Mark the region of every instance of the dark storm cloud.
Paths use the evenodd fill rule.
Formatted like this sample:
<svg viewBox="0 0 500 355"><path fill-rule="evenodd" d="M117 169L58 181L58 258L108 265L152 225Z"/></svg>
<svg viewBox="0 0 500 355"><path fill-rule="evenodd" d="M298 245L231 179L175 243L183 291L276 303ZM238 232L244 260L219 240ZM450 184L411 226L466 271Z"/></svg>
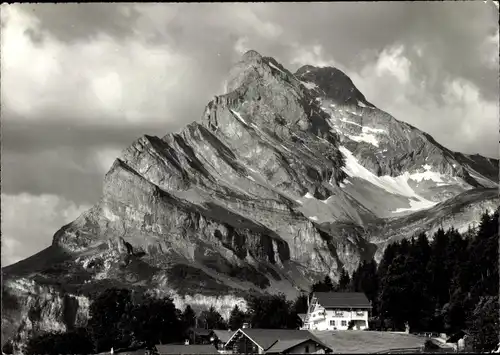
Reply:
<svg viewBox="0 0 500 355"><path fill-rule="evenodd" d="M51 194L64 196L67 200L88 204L95 203L100 196L104 174L112 161L119 156L120 151L127 147L135 140L145 134L162 136L168 132L175 132L181 128L181 124L149 123L124 125L113 121L100 124L87 124L79 120L46 119L42 121L28 122L12 118L2 122L2 193L19 194L24 192L34 195ZM100 158L99 151L104 156Z"/></svg>
<svg viewBox="0 0 500 355"><path fill-rule="evenodd" d="M59 148L63 149L72 148L79 149L93 147L100 147L125 148L144 134L162 136L170 132L176 132L182 127L182 123L147 122L143 124L124 124L117 121L105 121L101 124L94 123L88 124L80 120L45 119L41 121L28 122L23 120L5 119L2 125L2 145L4 152L23 153L37 152Z"/></svg>
<svg viewBox="0 0 500 355"><path fill-rule="evenodd" d="M60 149L61 148L39 152L32 151L28 154L9 151L2 151L2 194L15 195L26 193L35 196L46 194L56 195L81 204L93 204L97 202L101 194L101 189L104 173L100 168L99 164L91 158L92 152L88 150Z"/></svg>

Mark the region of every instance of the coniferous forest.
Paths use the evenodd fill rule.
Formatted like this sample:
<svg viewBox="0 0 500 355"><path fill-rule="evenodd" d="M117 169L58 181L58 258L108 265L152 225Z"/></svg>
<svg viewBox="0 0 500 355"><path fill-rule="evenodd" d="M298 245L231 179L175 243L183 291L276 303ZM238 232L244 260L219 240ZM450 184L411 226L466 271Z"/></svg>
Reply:
<svg viewBox="0 0 500 355"><path fill-rule="evenodd" d="M475 351L491 351L498 345L500 332L499 309L499 237L498 233L499 213L499 209L493 214L484 213L478 226L460 234L456 229L445 230L441 229L432 235L422 233L409 240L402 240L387 246L379 265L374 260L362 262L351 277L343 270L336 285L327 275L324 280L313 285L310 291L347 291L364 292L372 303L373 311L369 326L371 330L404 330L407 323L412 333L429 332L453 334L462 330L469 334ZM227 323L213 307L196 315L189 305L184 311L177 310L170 298L156 299L146 295L135 295L129 290L111 289L96 298L90 307L90 318L87 327L70 330L66 333L48 333L32 338L27 347L27 354L59 354L63 353L84 354L107 351L111 348L131 348L171 342L181 342L186 338L189 327L195 326L195 318L204 327L211 329L238 329L245 321L258 328L297 328L301 325L297 314L307 312L307 295L300 296L293 302L286 299L284 295L249 295L247 311L243 311L235 306ZM11 345L7 344L3 351L9 354Z"/></svg>
<svg viewBox="0 0 500 355"><path fill-rule="evenodd" d="M499 305L499 275L498 271L499 257L499 210L492 214L484 213L478 226L462 234L454 229L446 230L440 229L432 235L422 233L409 240L405 239L388 245L378 266L374 260L361 263L351 278L344 270L341 274L338 285L334 285L329 277L313 285L312 291L347 291L364 292L372 303L373 309L370 325L370 330L404 330L407 323L411 332L430 332L452 334L463 330L472 337L474 351L490 351L498 345L500 332Z"/></svg>

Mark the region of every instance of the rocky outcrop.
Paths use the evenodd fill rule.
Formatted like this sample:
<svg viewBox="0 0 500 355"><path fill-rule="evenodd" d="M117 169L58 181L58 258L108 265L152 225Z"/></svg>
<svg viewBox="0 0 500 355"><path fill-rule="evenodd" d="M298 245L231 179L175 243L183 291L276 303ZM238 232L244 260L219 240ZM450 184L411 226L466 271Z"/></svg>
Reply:
<svg viewBox="0 0 500 355"><path fill-rule="evenodd" d="M227 83L227 91L209 102L200 121L189 124L180 133L170 133L162 137L144 136L138 139L117 158L104 180L102 197L91 209L55 233L51 247L32 257L3 269L5 295L12 300L1 320L4 338L14 338L18 350L30 335L47 330L63 330L85 322L93 294L112 286L146 290L155 294L171 293L181 306L186 302L216 302L225 313L247 293L283 292L292 298L328 273L335 281L342 267L352 272L361 261L379 255L387 241L409 236L418 226L432 229L444 223L469 223L498 201L492 191L497 185L492 177L499 161L451 152L417 129L396 119L369 103L346 75L337 69L307 66L292 74L272 58L250 51L231 70Z"/></svg>

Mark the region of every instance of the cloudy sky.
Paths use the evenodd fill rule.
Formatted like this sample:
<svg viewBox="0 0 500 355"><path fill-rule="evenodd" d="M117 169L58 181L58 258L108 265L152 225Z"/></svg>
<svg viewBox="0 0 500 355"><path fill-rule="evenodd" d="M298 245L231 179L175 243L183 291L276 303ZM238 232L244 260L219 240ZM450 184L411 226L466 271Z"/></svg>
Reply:
<svg viewBox="0 0 500 355"><path fill-rule="evenodd" d="M200 118L205 104L216 94L222 93L223 83L230 67L245 50L254 49L267 56L272 56L292 71L304 64L336 66L346 72L369 101L401 120L406 121L431 134L441 143L454 150L498 157L498 11L492 2L438 2L258 4L233 3L221 4L71 4L1 5L2 211L2 265L13 263L48 246L55 231L75 218L99 198L104 174L122 149L143 134L164 135Z"/></svg>

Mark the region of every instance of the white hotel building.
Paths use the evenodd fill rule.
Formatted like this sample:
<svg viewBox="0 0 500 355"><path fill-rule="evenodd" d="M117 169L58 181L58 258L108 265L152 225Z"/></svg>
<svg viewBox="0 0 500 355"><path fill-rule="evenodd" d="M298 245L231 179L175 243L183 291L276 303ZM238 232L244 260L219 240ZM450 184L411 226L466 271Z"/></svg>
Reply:
<svg viewBox="0 0 500 355"><path fill-rule="evenodd" d="M308 311L304 318L304 323L302 329L313 330L347 330L350 322L353 321L353 330L363 330L368 328L368 323L369 313L372 307L370 302L364 293L344 292L317 292L312 295L308 308Z"/></svg>

